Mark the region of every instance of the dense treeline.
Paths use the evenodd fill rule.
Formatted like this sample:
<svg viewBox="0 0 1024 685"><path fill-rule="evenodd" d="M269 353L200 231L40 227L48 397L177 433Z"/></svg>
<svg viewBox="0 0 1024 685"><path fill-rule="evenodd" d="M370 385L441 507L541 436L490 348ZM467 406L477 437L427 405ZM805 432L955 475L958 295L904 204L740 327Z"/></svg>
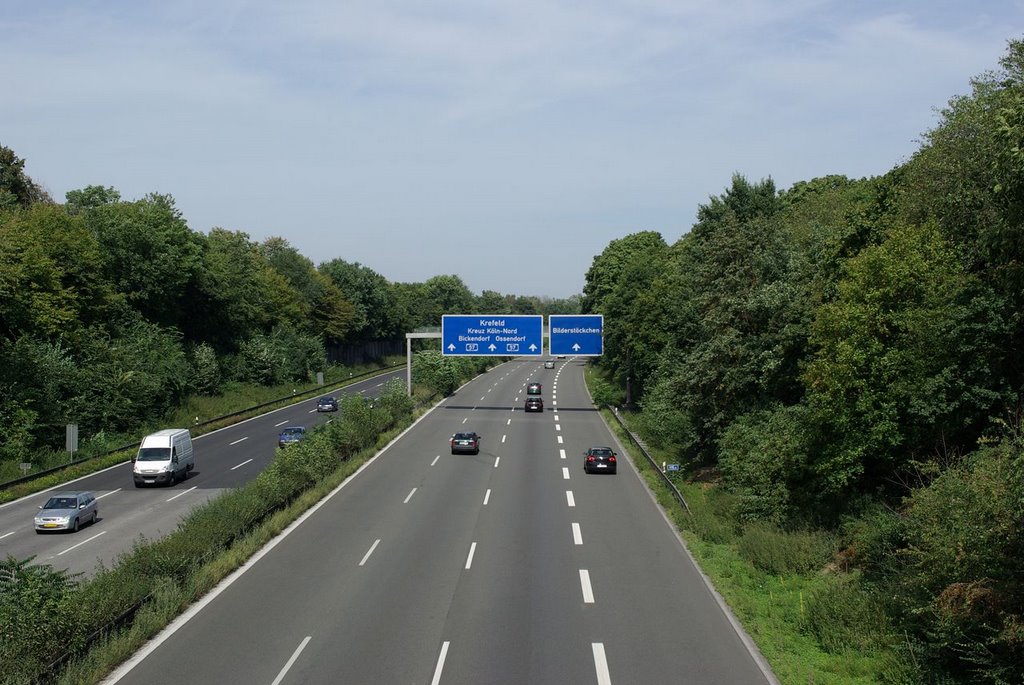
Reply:
<svg viewBox="0 0 1024 685"><path fill-rule="evenodd" d="M881 599L920 682L1024 682L1024 445L1021 419L1024 361L1024 42L1012 41L999 69L973 80L970 94L952 99L913 157L884 176L857 180L834 176L803 182L780 192L770 180L752 183L738 174L724 193L700 207L693 230L670 246L655 232L638 233L611 242L587 273L583 310L605 314L606 353L600 364L625 387L653 441L703 472L718 472L723 486L738 495L743 518L794 530L812 526L836 531L844 542L840 560L854 569L864 592Z"/></svg>
<svg viewBox="0 0 1024 685"><path fill-rule="evenodd" d="M439 275L421 283L394 283L365 266L338 258L316 265L279 236L258 243L243 232L215 228L207 233L193 232L169 195L154 194L129 202L111 187L91 186L66 193L66 203L57 205L24 171L24 160L0 145L0 426L0 462L22 461L39 448L63 446L64 424L79 423L82 437L127 433L168 412L190 394L218 394L228 383L275 384L305 379L325 366L325 345L400 338L408 331L439 324L443 313L538 313L578 311L579 297L561 300L486 292L476 297L457 275Z"/></svg>

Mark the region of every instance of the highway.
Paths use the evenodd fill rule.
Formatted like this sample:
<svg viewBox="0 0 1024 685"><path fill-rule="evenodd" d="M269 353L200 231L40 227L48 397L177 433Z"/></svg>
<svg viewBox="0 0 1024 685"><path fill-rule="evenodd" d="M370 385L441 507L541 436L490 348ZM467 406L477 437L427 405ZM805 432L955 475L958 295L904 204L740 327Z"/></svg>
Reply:
<svg viewBox="0 0 1024 685"><path fill-rule="evenodd" d="M629 461L620 458L618 475L585 475L582 466L582 452L595 443L619 447L587 397L582 362L569 359L546 371L539 362L518 360L501 365L471 381L437 407L145 647L104 682L126 684L218 683L310 684L321 683L542 684L679 683L745 685L775 682L713 595ZM479 455L450 455L448 437L457 430L474 430L484 437ZM545 413L523 413L526 383L544 383Z"/></svg>
<svg viewBox="0 0 1024 685"><path fill-rule="evenodd" d="M154 539L174 531L179 523L191 510L227 489L246 484L273 460L280 428L287 425L303 425L310 428L335 416L332 412L316 413L318 396L195 438L196 466L189 478L170 487L135 488L130 463L121 464L62 485L0 506L0 557L11 555L18 559L35 558L35 562L87 575L96 571L100 562L108 566L140 537ZM57 490L91 490L99 500L99 519L96 524L85 526L76 533L59 532L35 534L32 523L35 512ZM352 384L339 391L324 392L340 397L345 394L361 394L374 398L390 378L404 379L405 369L399 369Z"/></svg>

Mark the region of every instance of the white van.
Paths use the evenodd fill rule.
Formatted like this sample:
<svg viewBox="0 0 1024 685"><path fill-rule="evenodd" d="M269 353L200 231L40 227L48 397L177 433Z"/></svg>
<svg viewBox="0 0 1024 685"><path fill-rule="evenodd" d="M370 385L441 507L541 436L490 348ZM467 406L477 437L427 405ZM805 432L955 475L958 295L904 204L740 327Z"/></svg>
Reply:
<svg viewBox="0 0 1024 685"><path fill-rule="evenodd" d="M185 480L188 476L188 472L194 469L194 452L189 430L180 428L162 430L144 438L137 454L133 459L133 473L135 486L139 487L146 484L172 486L176 480Z"/></svg>

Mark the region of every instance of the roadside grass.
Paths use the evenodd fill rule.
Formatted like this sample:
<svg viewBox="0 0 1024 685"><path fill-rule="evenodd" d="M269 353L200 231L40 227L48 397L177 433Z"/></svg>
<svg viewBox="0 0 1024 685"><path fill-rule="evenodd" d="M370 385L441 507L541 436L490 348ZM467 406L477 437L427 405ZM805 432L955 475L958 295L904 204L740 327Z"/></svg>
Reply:
<svg viewBox="0 0 1024 685"><path fill-rule="evenodd" d="M202 396L190 397L186 403L164 420L146 427L134 436L101 436L98 442L99 451L138 440L141 436L165 426L189 427L194 437L202 435L295 402L294 395L320 387L324 394L329 394L354 382L365 380L354 376L378 370L384 371L405 358L387 358L379 364L366 364L353 367L332 366L325 374L325 386L319 386L315 383L268 386L230 384L222 395L208 397ZM96 457L24 483L19 483L0 490L0 504L20 498L102 470L129 460L135 449L128 449ZM195 422L241 411L283 397L278 404L261 408L203 426L194 426ZM41 470L61 465L67 461L67 452L47 452L42 454ZM21 474L14 471L16 464L0 464L0 480L15 478Z"/></svg>
<svg viewBox="0 0 1024 685"><path fill-rule="evenodd" d="M713 484L673 479L691 509L690 515L679 505L652 466L642 457L632 459L657 501L678 530L697 563L761 651L782 685L866 685L893 681L882 676L903 671L881 617L863 616L860 610L865 598L854 592L843 592L848 579L837 571L826 571L827 551L833 543L827 535L801 531L791 534L759 524L744 523L736 515L731 496ZM604 406L600 408L606 422L629 452L631 442ZM595 368L586 367L587 385L608 386ZM676 461L673 456L648 448L656 461ZM824 646L815 635L827 636ZM629 414L620 412L620 418L628 422Z"/></svg>
<svg viewBox="0 0 1024 685"><path fill-rule="evenodd" d="M190 605L205 595L224 579L244 564L251 556L277 536L300 516L353 474L391 440L416 419L410 417L377 438L374 447L362 450L344 461L333 473L300 495L289 505L276 512L185 578L181 586L168 579L157 588L151 600L142 607L130 625L101 639L88 652L65 667L54 681L58 685L90 685L103 679L168 625Z"/></svg>

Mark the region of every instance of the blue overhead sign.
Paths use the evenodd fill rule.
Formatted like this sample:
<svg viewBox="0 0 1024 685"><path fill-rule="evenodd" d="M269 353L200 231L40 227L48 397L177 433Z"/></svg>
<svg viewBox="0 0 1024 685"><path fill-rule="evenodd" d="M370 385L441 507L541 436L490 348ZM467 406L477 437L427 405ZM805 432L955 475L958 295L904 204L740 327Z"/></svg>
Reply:
<svg viewBox="0 0 1024 685"><path fill-rule="evenodd" d="M549 346L551 354L560 355L599 356L603 353L603 315L549 315Z"/></svg>
<svg viewBox="0 0 1024 685"><path fill-rule="evenodd" d="M442 351L445 356L541 356L543 352L543 317L539 315L443 315L442 320Z"/></svg>

